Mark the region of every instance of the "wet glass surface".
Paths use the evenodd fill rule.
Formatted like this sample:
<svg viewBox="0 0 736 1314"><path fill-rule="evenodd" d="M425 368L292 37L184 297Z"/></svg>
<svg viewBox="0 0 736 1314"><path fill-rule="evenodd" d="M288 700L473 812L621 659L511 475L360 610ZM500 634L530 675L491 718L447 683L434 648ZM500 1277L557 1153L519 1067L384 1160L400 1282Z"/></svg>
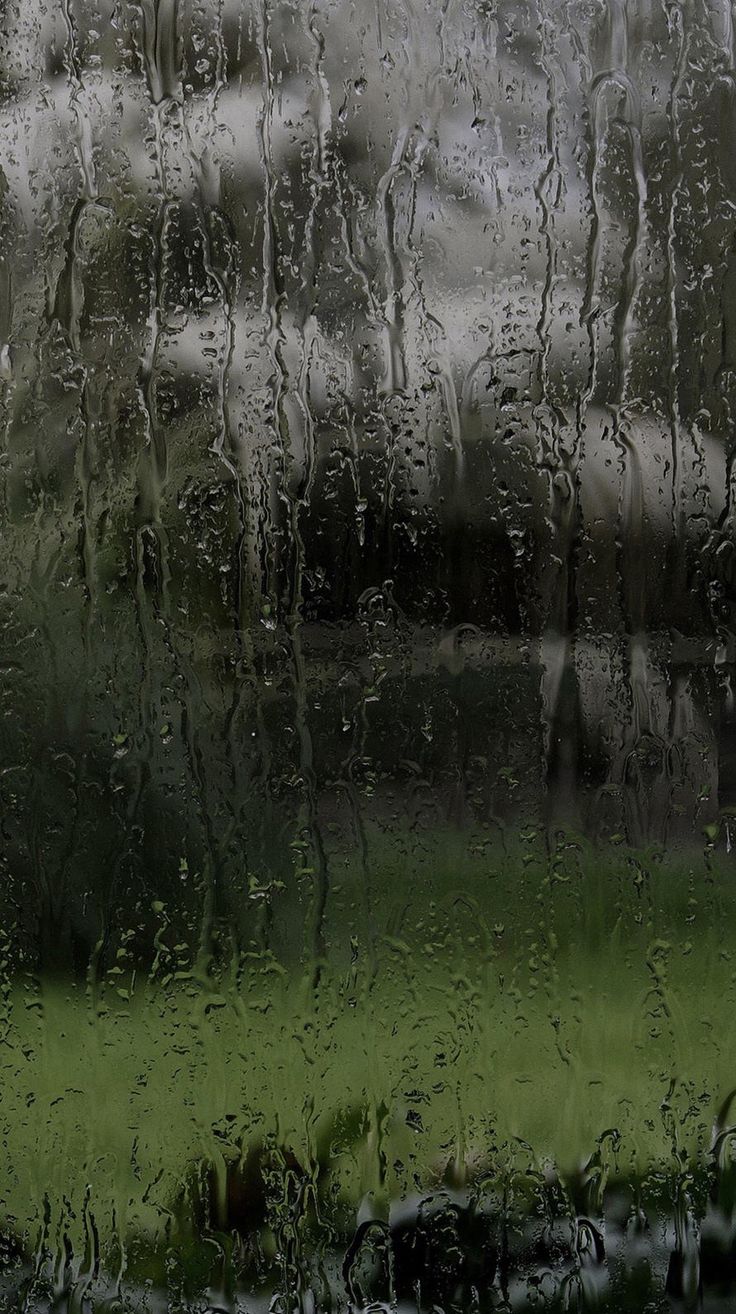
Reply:
<svg viewBox="0 0 736 1314"><path fill-rule="evenodd" d="M729 0L6 0L0 8L0 511L3 551L0 578L0 1309L28 1314L424 1312L731 1310L736 1293L736 893L735 521L736 511L736 38Z"/></svg>

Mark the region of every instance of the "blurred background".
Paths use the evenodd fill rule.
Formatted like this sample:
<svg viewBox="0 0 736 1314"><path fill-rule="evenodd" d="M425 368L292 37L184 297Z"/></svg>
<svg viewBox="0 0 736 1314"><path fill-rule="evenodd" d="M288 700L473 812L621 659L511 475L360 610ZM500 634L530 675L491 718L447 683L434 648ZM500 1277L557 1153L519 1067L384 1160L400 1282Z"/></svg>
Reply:
<svg viewBox="0 0 736 1314"><path fill-rule="evenodd" d="M22 988L39 1006L87 997L94 1019L135 1000L137 971L157 990L264 998L275 980L298 983L307 1017L354 989L366 1001L396 952L418 991L424 952L450 963L446 998L499 955L544 977L559 1060L558 946L589 969L614 932L655 991L665 991L660 944L692 949L695 918L719 965L727 962L736 817L736 467L736 91L733 5L718 0L3 0L0 54L0 353L2 517L0 803L4 1002ZM695 982L686 966L680 988L714 1020L732 991L731 972ZM677 1231L680 1295L693 1280L684 1205ZM686 1072L701 1020L660 1072ZM240 1190L224 1173L219 1209L236 1217ZM712 1090L732 1089L727 1045ZM20 1101L24 1060L15 1056L8 1081ZM381 1140L378 1094L365 1133ZM575 1223L576 1255L597 1253ZM41 1201L18 1169L19 1195ZM628 1039L614 1058L625 1073Z"/></svg>
<svg viewBox="0 0 736 1314"><path fill-rule="evenodd" d="M734 79L732 6L724 2L412 3L90 2L4 6L1 313L3 418L3 822L5 887L35 954L80 966L113 920L155 890L186 900L179 867L206 871L212 916L239 917L244 873L273 876L296 827L319 850L331 825L352 845L361 824L427 816L431 825L502 829L526 819L632 843L694 844L736 806L736 728L733 697L735 289Z"/></svg>

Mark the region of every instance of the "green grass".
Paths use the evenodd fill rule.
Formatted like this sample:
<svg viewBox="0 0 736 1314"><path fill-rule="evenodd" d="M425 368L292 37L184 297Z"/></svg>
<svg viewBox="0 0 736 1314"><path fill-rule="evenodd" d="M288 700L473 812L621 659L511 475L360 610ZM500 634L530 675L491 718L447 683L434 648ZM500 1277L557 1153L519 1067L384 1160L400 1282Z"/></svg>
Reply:
<svg viewBox="0 0 736 1314"><path fill-rule="evenodd" d="M228 1171L260 1143L282 1148L302 1166L336 1218L371 1192L376 1206L451 1174L455 1181L501 1164L550 1164L572 1174L590 1158L606 1130L620 1133L606 1171L632 1180L657 1167L695 1163L707 1155L718 1110L736 1084L736 949L729 864L711 858L663 862L657 854L608 853L603 860L574 840L549 863L532 847L491 863L488 851L439 840L433 847L391 851L374 871L370 908L361 905L359 873L349 861L332 886L326 931L327 953L316 991L309 953L285 971L269 951L204 963L167 944L164 918L157 960L146 970L126 962L95 985L17 976L7 984L0 1056L0 1127L4 1160L0 1200L5 1226L32 1251L41 1233L84 1249L87 1214L93 1215L99 1237L154 1248L184 1224L186 1186L199 1164L208 1163L222 1191ZM299 914L305 927L311 916L308 897Z"/></svg>

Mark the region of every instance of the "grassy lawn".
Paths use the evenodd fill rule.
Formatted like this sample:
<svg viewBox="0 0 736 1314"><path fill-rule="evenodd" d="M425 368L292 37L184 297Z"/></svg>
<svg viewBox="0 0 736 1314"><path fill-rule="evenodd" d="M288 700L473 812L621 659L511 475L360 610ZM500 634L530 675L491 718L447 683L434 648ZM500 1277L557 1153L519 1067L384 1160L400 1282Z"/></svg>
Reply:
<svg viewBox="0 0 736 1314"><path fill-rule="evenodd" d="M207 1164L215 1211L227 1226L228 1183L260 1145L297 1167L337 1228L369 1194L376 1210L442 1179L460 1183L501 1165L554 1166L563 1174L576 1174L593 1156L598 1171L627 1181L704 1162L711 1145L714 1121L736 1083L736 946L730 857L698 854L690 860L610 850L603 857L573 839L546 859L528 840L504 856L447 838L401 850L376 837L369 905L359 899L360 873L349 859L331 889L321 972L307 954L285 969L270 949L203 964L167 943L164 911L156 958L145 968L125 963L97 984L17 976L5 986L0 1073L0 1121L4 1158L0 1196L6 1228L31 1253L43 1234L52 1247L62 1235L83 1252L92 1216L100 1244L154 1249L191 1226L191 1184ZM299 915L309 924L307 897Z"/></svg>

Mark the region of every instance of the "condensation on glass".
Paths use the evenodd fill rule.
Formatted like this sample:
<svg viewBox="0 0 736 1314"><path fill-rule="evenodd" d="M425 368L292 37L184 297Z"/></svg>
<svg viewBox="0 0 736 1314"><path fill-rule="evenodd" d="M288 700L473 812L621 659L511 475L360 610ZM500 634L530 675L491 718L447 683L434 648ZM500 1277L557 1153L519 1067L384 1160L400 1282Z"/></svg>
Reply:
<svg viewBox="0 0 736 1314"><path fill-rule="evenodd" d="M729 1308L735 1288L736 1210L733 845L736 841L735 577L736 251L736 46L729 0L4 0L0 49L0 516L2 520L0 738L0 1300L9 1311L400 1311Z"/></svg>

